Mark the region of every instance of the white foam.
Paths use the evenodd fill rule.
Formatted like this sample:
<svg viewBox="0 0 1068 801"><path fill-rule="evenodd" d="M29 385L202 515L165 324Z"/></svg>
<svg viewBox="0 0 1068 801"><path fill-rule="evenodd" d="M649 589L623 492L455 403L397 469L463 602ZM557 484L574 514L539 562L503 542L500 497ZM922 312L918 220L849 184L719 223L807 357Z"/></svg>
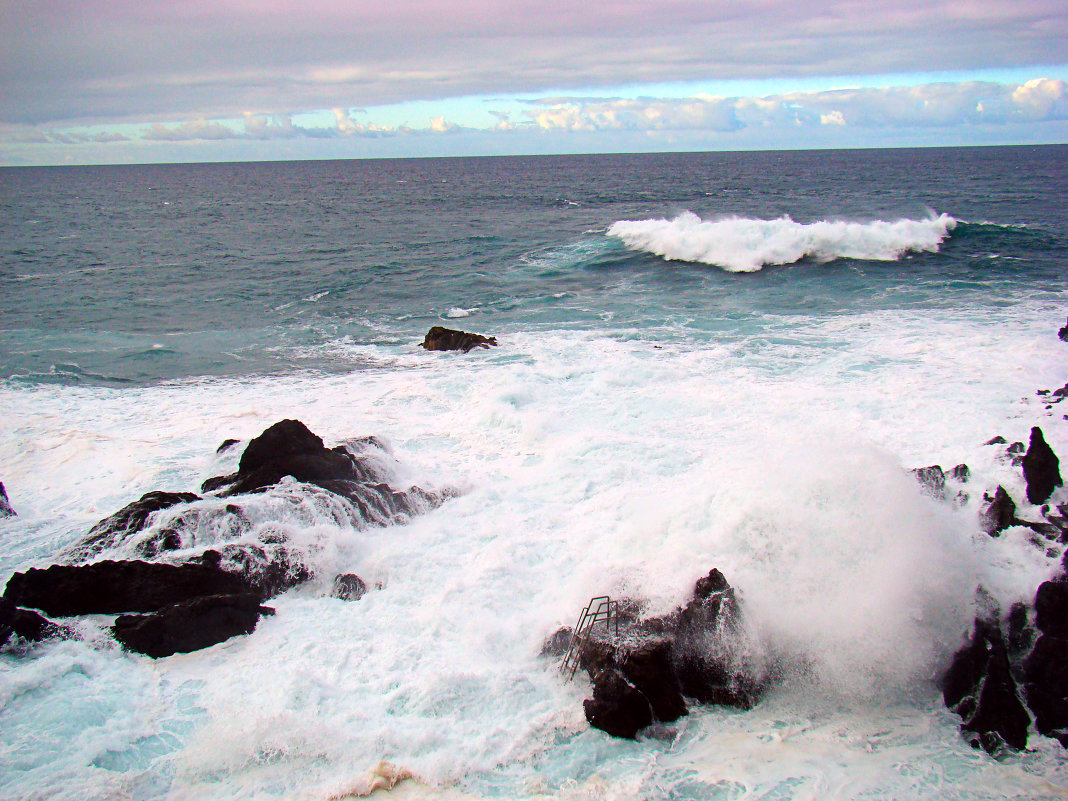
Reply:
<svg viewBox="0 0 1068 801"><path fill-rule="evenodd" d="M646 251L667 259L711 264L732 272L754 272L765 266L791 264L807 257L823 262L841 258L890 261L899 259L909 252L936 251L956 225L956 219L944 214L920 220L874 221L868 222L822 221L799 223L786 216L770 220L735 217L705 220L690 212L685 212L672 219L624 220L610 225L607 234L622 240L630 249Z"/></svg>
<svg viewBox="0 0 1068 801"><path fill-rule="evenodd" d="M1066 427L1025 394L1064 382L1058 310L1024 299L1009 308L969 312L946 309L762 322L768 327L727 343L625 341L595 333L517 333L479 359L432 359L405 346L354 346L377 368L341 375L302 374L242 380L194 381L127 390L4 386L0 396L13 424L0 431L2 478L20 517L0 522L5 572L46 559L97 521L150 489L189 490L231 464L237 452L213 456L223 438L249 439L275 420L296 416L329 442L373 433L390 440L406 481L465 487L467 493L404 526L361 530L338 523L330 509L282 490L257 500L257 525L274 514L319 568L323 579L272 601L278 612L251 634L197 653L155 661L123 655L104 640L46 645L27 663L0 656L0 753L5 761L0 794L14 797L329 798L386 759L421 778L393 790L415 796L644 798L724 796L952 798L988 786L987 796L1052 797L1064 790L1063 766L1037 737L1035 753L997 764L962 743L955 718L941 709L931 678L967 628L974 585L983 582L1004 602L1026 595L1056 565L1015 531L994 542L977 532L980 489L1002 483L1021 499L1019 471L980 444L997 433L1019 440L1038 422L1057 453L1068 453ZM680 723L676 742L615 742L588 728L582 715L583 679L568 685L537 653L543 639L597 593L634 594L662 612L683 601L696 577L717 566L740 591L762 648L794 658L793 684L749 712L698 711ZM962 461L974 468L968 506L940 505L922 493L905 468ZM380 588L351 604L323 596L330 575L353 571ZM77 729L76 748L58 747Z"/></svg>

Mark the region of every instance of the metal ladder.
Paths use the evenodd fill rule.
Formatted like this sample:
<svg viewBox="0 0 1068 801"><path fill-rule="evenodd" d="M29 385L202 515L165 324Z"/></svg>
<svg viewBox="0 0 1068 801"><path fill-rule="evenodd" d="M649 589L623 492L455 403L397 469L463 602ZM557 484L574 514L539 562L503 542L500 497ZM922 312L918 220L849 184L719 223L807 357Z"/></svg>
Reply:
<svg viewBox="0 0 1068 801"><path fill-rule="evenodd" d="M593 597L580 614L576 625L573 630L561 669L565 676L565 681L570 681L576 672L580 661L581 645L588 641L594 626L602 621L605 625L606 634L610 632L614 623L615 635L619 635L619 602L611 600L610 596Z"/></svg>

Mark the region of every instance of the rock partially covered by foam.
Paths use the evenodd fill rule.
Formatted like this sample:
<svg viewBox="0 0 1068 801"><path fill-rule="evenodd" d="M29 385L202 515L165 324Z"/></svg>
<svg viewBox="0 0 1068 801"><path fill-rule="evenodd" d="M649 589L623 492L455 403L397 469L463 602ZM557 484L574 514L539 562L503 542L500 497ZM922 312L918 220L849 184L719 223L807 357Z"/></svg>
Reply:
<svg viewBox="0 0 1068 801"><path fill-rule="evenodd" d="M125 648L155 658L159 658L203 649L237 636L252 634L261 615L274 615L274 609L260 605L259 599L254 593L204 596L168 606L154 613L143 615L120 615L112 627L113 635Z"/></svg>
<svg viewBox="0 0 1068 801"><path fill-rule="evenodd" d="M96 614L115 614L129 612L152 612L173 604L204 596L226 594L260 594L243 576L209 565L196 563L168 564L133 560L129 561L103 561L85 565L54 565L45 569L32 568L12 575L5 588L4 597L16 606L42 610L47 615L61 617Z"/></svg>
<svg viewBox="0 0 1068 801"><path fill-rule="evenodd" d="M0 597L0 646L6 645L13 635L27 642L36 642L61 635L61 631L59 627L36 612L30 610L19 608L9 599L5 597Z"/></svg>
<svg viewBox="0 0 1068 801"><path fill-rule="evenodd" d="M15 516L16 514L10 504L6 491L2 482L0 482L0 518Z"/></svg>
<svg viewBox="0 0 1068 801"><path fill-rule="evenodd" d="M71 561L82 561L117 545L145 529L154 513L182 504L200 500L200 496L186 492L151 491L94 525L86 537L66 552ZM177 544L172 533L163 532L158 542L142 551L142 555L154 556L157 552L176 549Z"/></svg>
<svg viewBox="0 0 1068 801"><path fill-rule="evenodd" d="M376 525L404 522L408 516L429 511L452 495L448 492L434 493L415 486L397 490L389 484L393 477L387 463L392 459L386 446L374 436L348 440L332 448L325 447L322 439L297 420L287 419L271 426L247 445L241 457L238 472L225 476L210 478L203 483L202 491L224 497L263 492L277 485L287 477L318 487L343 498L348 502L361 522Z"/></svg>
<svg viewBox="0 0 1068 801"><path fill-rule="evenodd" d="M1068 342L1068 321L1065 326L1059 329L1058 334L1059 339L1063 341Z"/></svg>
<svg viewBox="0 0 1068 801"><path fill-rule="evenodd" d="M352 601L359 600L367 591L366 583L358 576L354 574L342 574L335 577L330 595L335 598L347 601Z"/></svg>
<svg viewBox="0 0 1068 801"><path fill-rule="evenodd" d="M1023 458L1023 471L1027 486L1027 499L1033 504L1042 504L1051 496L1055 488L1062 485L1062 479L1059 470L1059 460L1045 440L1040 428L1036 426L1031 429L1030 444Z"/></svg>
<svg viewBox="0 0 1068 801"><path fill-rule="evenodd" d="M686 606L662 617L639 619L635 603L623 602L618 614L620 631L596 628L576 644L578 665L589 674L594 696L583 703L586 716L591 725L617 737L634 738L641 729L654 723L669 723L688 713L687 697L701 703L749 709L757 703L767 685L764 676L749 657L749 648L742 626L741 610L732 588L718 569L698 580ZM560 630L547 641L542 653L559 655L568 630Z"/></svg>
<svg viewBox="0 0 1068 801"><path fill-rule="evenodd" d="M1016 517L1016 505L1005 488L999 485L996 490L994 495L984 497L987 503L981 515L983 529L991 536L998 536L1007 528L1018 525Z"/></svg>
<svg viewBox="0 0 1068 801"><path fill-rule="evenodd" d="M445 328L441 326L433 326L426 334L421 346L427 350L438 351L458 350L466 353L476 348L487 348L498 345L496 337L487 337L480 334Z"/></svg>

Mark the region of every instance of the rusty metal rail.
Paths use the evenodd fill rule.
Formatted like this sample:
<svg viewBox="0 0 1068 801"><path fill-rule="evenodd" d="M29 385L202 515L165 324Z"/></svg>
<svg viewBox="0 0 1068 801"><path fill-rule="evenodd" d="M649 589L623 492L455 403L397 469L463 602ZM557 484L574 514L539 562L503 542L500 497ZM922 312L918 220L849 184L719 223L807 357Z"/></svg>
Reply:
<svg viewBox="0 0 1068 801"><path fill-rule="evenodd" d="M572 679L579 666L581 646L588 641L596 624L604 622L606 635L611 634L613 626L617 637L619 633L619 601L613 601L608 595L593 597L580 614L569 643L561 668L567 682Z"/></svg>

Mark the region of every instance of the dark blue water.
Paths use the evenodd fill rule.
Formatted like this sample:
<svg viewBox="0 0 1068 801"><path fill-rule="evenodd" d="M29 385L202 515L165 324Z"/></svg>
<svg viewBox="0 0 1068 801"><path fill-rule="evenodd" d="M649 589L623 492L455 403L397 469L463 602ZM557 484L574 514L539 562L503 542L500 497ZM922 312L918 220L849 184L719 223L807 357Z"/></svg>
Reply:
<svg viewBox="0 0 1068 801"><path fill-rule="evenodd" d="M756 314L806 315L869 307L908 308L942 303L985 304L1020 290L1057 293L1067 273L1068 146L1004 148L531 157L7 169L0 171L0 375L22 381L141 383L189 376L352 368L353 361L314 352L328 342L399 343L415 340L454 310L477 311L477 324L493 333L561 328L606 329L629 335L728 333L738 318ZM603 233L614 221L671 217L687 210L703 218L884 221L946 213L961 222L937 253L917 253L895 262L838 259L819 264L810 259L745 276L631 250Z"/></svg>

